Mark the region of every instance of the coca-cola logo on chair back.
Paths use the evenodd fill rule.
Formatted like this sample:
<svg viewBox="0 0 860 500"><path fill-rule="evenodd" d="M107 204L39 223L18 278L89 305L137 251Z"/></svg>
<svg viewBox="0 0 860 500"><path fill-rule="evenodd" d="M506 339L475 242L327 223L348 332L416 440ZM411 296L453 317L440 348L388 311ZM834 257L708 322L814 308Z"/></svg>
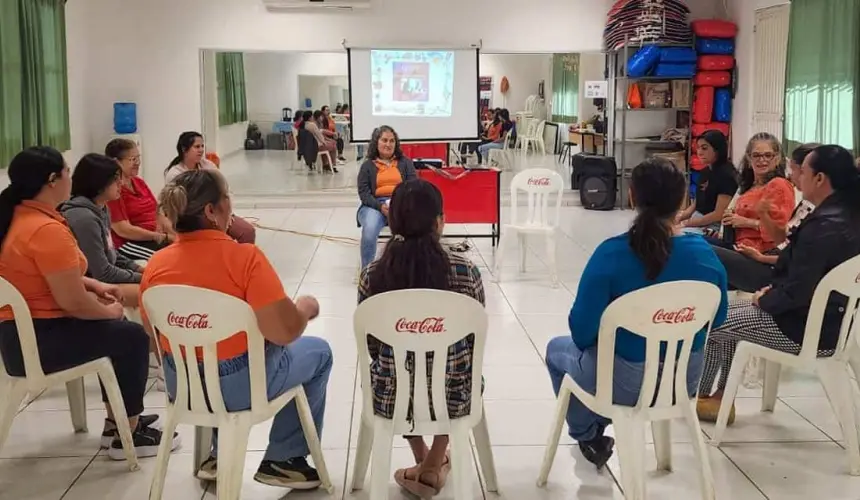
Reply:
<svg viewBox="0 0 860 500"><path fill-rule="evenodd" d="M395 324L395 332L402 333L406 332L419 334L434 333L442 333L446 331L444 324L445 318L441 317L430 317L422 319L414 320L404 318L400 318Z"/></svg>
<svg viewBox="0 0 860 500"><path fill-rule="evenodd" d="M193 313L186 315L180 315L173 312L170 312L167 317L167 324L174 327L196 330L211 329L208 318L209 314L201 314Z"/></svg>
<svg viewBox="0 0 860 500"><path fill-rule="evenodd" d="M666 311L662 308L655 312L652 318L652 322L655 324L676 324L687 323L695 321L695 307L685 307L674 311Z"/></svg>

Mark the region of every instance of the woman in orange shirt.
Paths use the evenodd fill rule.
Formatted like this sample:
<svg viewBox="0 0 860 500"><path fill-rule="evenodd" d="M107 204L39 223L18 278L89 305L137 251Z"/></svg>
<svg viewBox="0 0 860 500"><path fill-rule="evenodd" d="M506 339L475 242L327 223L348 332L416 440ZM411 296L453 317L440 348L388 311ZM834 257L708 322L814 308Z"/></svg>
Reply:
<svg viewBox="0 0 860 500"><path fill-rule="evenodd" d="M134 446L139 457L156 456L162 437L162 432L149 426L158 418L142 415L148 372L149 338L142 326L122 319L124 313L120 291L116 285L109 285L85 276L88 264L64 218L55 208L70 198L71 176L61 154L50 147L34 147L22 151L11 162L8 172L10 183L0 194L0 276L16 288L23 297L31 313L42 369L48 374L78 366L108 356L113 366L133 435ZM18 377L26 375L17 322L12 310L7 306L0 308L0 351L8 374ZM111 459L125 460L122 445L116 433L114 414L102 389L107 415L101 443ZM180 444L176 434L173 438L173 449Z"/></svg>
<svg viewBox="0 0 860 500"><path fill-rule="evenodd" d="M740 247L749 247L764 253L774 250L779 243L772 238L771 232L762 227L758 210L760 204L769 204L768 214L775 225L780 228L785 229L796 204L795 188L785 176L784 156L778 139L767 133L758 133L749 140L744 158L741 163L740 195L733 210L725 213L722 224L728 228L733 228L735 236L733 241L711 240L712 244L732 249L733 245Z"/></svg>
<svg viewBox="0 0 860 500"><path fill-rule="evenodd" d="M276 272L262 251L252 244L236 242L228 236L232 209L226 181L218 170L196 169L179 174L161 193L161 209L178 234L178 241L155 254L145 268L140 288L143 295L148 288L160 285L188 285L221 292L242 299L253 308L260 331L266 340L266 364L268 395L270 400L299 385L304 386L317 429L322 429L327 384L332 365L332 351L324 339L302 336L306 324L319 314L319 305L313 297L300 297L294 302L288 298ZM290 403L275 416L266 453L254 477L260 483L294 489L315 489L321 484L316 470L309 466L305 458L309 451L294 403ZM248 410L251 405L247 337L243 331L217 345L221 391L228 411ZM166 387L171 399L176 395L176 367L167 338L161 337ZM215 480L217 473L217 438L209 457L201 466L198 477L204 480ZM144 324L151 331L148 319L144 314Z"/></svg>

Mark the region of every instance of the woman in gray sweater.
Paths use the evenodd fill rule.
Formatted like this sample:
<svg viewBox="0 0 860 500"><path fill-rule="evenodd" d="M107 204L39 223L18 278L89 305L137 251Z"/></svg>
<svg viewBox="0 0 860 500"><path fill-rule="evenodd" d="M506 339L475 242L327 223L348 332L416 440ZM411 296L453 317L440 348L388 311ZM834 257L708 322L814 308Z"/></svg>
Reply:
<svg viewBox="0 0 860 500"><path fill-rule="evenodd" d="M143 268L133 261L115 251L110 234L110 218L107 208L107 203L119 197L120 165L114 160L101 154L88 154L82 158L75 168L72 178L72 198L60 206L60 211L66 219L88 263L87 276L103 282L119 285L123 296L123 302L126 307L137 307L138 301L139 285Z"/></svg>

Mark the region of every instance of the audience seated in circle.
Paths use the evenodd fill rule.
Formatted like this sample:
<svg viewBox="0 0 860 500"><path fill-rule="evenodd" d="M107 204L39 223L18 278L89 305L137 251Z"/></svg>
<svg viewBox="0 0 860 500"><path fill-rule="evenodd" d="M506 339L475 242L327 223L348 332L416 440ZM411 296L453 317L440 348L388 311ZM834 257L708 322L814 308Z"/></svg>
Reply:
<svg viewBox="0 0 860 500"><path fill-rule="evenodd" d="M733 210L725 212L721 223L725 226L723 239L717 239L713 233L706 233L711 244L731 249L736 245L740 247L750 247L761 252L773 251L778 246L771 234L763 228L758 213L763 204L767 204L766 210L774 225L784 228L794 210L796 197L794 187L785 177L785 167L781 144L773 135L766 133L758 133L750 139L740 169L739 189L740 193Z"/></svg>
<svg viewBox="0 0 860 500"><path fill-rule="evenodd" d="M390 126L381 126L374 130L369 144L366 158L359 168L357 183L358 192L361 203L357 213L357 218L361 231L360 249L361 257L361 268L363 269L376 257L377 241L382 230L388 223L389 207L388 203L394 190L400 183L418 178L413 162L403 154L397 133Z"/></svg>
<svg viewBox="0 0 860 500"><path fill-rule="evenodd" d="M510 118L510 112L506 109L501 109L495 114L494 119L488 127L486 133L482 138L482 144L477 148L478 160L483 163L489 163L489 152L493 149L503 149L505 145L504 143L508 138L507 134L513 127L513 123Z"/></svg>
<svg viewBox="0 0 860 500"><path fill-rule="evenodd" d="M184 132L180 135L176 146L177 154L165 171L165 184L169 184L180 174L187 171L201 169L218 170L217 166L205 158L205 148L202 134L195 132ZM255 243L256 230L251 224L239 217L232 215L227 234L232 238L242 243Z"/></svg>
<svg viewBox="0 0 860 500"><path fill-rule="evenodd" d="M799 183L805 200L816 207L789 237L789 244L780 252L769 285L756 292L751 299L739 299L731 302L726 323L711 332L706 347L704 371L698 409L700 419L710 421L716 420L737 345L742 340L788 353L800 353L813 294L821 279L831 270L860 253L860 173L850 152L839 146L829 145L817 147L803 159ZM818 347L818 357L833 355L848 299L834 292L828 300ZM728 420L734 421L734 406Z"/></svg>
<svg viewBox="0 0 860 500"><path fill-rule="evenodd" d="M157 201L147 184L140 175L141 155L135 143L127 139L118 138L109 142L105 149L105 155L113 159L119 164L121 172L119 197L107 201L110 217L112 242L118 253L132 260L148 260L154 252L164 247L173 241L175 236L166 221L157 214Z"/></svg>
<svg viewBox="0 0 860 500"><path fill-rule="evenodd" d="M592 394L596 392L598 332L602 315L612 301L628 293L654 284L683 280L700 281L714 284L722 290L722 300L715 319L715 326L722 324L726 315L727 303L725 271L708 244L698 235L685 234L674 223L686 193L686 182L683 174L668 160L653 157L633 169L629 196L638 212L629 232L604 241L593 253L581 277L577 294L569 316L570 334L551 340L546 351L546 361L554 391L557 395L564 376L568 375L581 387ZM638 401L644 373L645 340L621 329L616 340L613 382L613 399L616 404L634 406ZM599 467L604 466L613 453L614 440L603 433L611 421L595 413L572 396L566 419L570 435L577 442L585 458ZM695 338L686 377L688 394L695 397L703 368L706 331L702 330Z"/></svg>
<svg viewBox="0 0 860 500"><path fill-rule="evenodd" d="M134 446L138 457L156 456L163 435L152 426L159 417L144 414L143 398L147 387L149 338L141 325L123 319L124 309L119 288L86 276L88 262L62 215L54 208L69 200L72 184L70 172L59 152L49 147L32 147L21 152L13 158L8 171L10 183L0 195L0 275L19 291L30 309L43 370L49 374L105 357L109 358L113 366L129 420ZM0 311L0 351L8 374L18 377L25 375L21 345L11 309L5 308ZM112 460L125 460L121 442L117 434L113 411L102 387L102 396L108 411L100 443ZM181 445L178 435L173 435L171 450Z"/></svg>
<svg viewBox="0 0 860 500"><path fill-rule="evenodd" d="M697 155L707 167L698 172L698 176L695 199L695 203L691 204L678 215L678 222L685 228L685 232L701 234L706 230L715 234L720 228L720 223L734 196L738 189L737 172L728 158L729 154L728 140L723 133L717 130L709 130L697 139Z"/></svg>
<svg viewBox="0 0 860 500"><path fill-rule="evenodd" d="M270 400L298 385L303 385L317 429L321 431L325 409L326 389L333 362L332 351L324 339L301 336L309 321L319 316L319 305L313 297L300 297L294 302L288 298L276 272L262 251L256 245L235 242L227 233L233 215L226 180L216 169L195 169L181 173L165 187L160 197L162 210L178 234L177 242L155 254L146 267L140 287L142 295L147 289L160 285L189 285L217 291L245 300L255 312L260 331L267 341L266 364L268 395ZM278 412L273 421L267 450L254 478L264 484L295 489L316 489L320 484L319 474L305 461L309 452L294 400ZM217 344L222 395L228 412L250 409L251 403L247 338L243 331ZM171 399L175 398L177 382L176 364L168 341L162 336L161 344L167 392ZM214 481L217 475L217 429L210 457L202 464L198 475L200 479ZM148 319L144 316L144 322L151 331Z"/></svg>
<svg viewBox="0 0 860 500"><path fill-rule="evenodd" d="M765 202L759 203L756 207L762 229L777 243L777 247L764 253L753 247L736 244L734 250L715 245L714 249L727 271L730 289L753 293L770 284L774 267L780 254L789 243L789 236L815 208L809 201L802 200L795 208L787 224L783 227L770 217L770 204ZM794 186L800 190L801 166L805 158L818 144L805 144L795 149L789 160L789 178Z"/></svg>
<svg viewBox="0 0 860 500"><path fill-rule="evenodd" d="M423 180L415 179L400 183L392 193L389 215L392 236L379 259L370 263L361 273L358 294L359 303L372 296L391 291L413 289L431 289L451 291L466 295L484 304L485 299L482 279L478 267L460 254L448 252L439 242L444 226L443 196L435 185ZM450 468L447 456L448 436L440 435L433 438L432 447L428 448L422 436L406 436L416 462L414 467L396 471L395 480L402 488L424 499L438 494L445 484ZM471 414L472 363L474 340L473 334L449 348L446 369L446 398L448 417L454 419ZM393 419L396 390L394 366L394 354L391 347L382 343L369 341L375 415ZM407 358L410 372L414 378L414 356ZM428 386L433 375L428 371ZM431 403L431 415L435 414Z"/></svg>

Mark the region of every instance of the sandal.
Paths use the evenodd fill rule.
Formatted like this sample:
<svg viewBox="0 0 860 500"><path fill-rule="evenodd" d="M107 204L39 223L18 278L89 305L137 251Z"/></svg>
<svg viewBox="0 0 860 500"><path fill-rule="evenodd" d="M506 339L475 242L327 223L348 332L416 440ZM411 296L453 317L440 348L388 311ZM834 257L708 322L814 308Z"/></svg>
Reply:
<svg viewBox="0 0 860 500"><path fill-rule="evenodd" d="M439 494L446 484L447 478L450 471L450 460L446 455L446 460L438 471L425 470L421 464L408 469L400 469L395 472L395 482L402 488L408 492L422 499L429 499ZM413 480L406 477L408 472L414 472Z"/></svg>

